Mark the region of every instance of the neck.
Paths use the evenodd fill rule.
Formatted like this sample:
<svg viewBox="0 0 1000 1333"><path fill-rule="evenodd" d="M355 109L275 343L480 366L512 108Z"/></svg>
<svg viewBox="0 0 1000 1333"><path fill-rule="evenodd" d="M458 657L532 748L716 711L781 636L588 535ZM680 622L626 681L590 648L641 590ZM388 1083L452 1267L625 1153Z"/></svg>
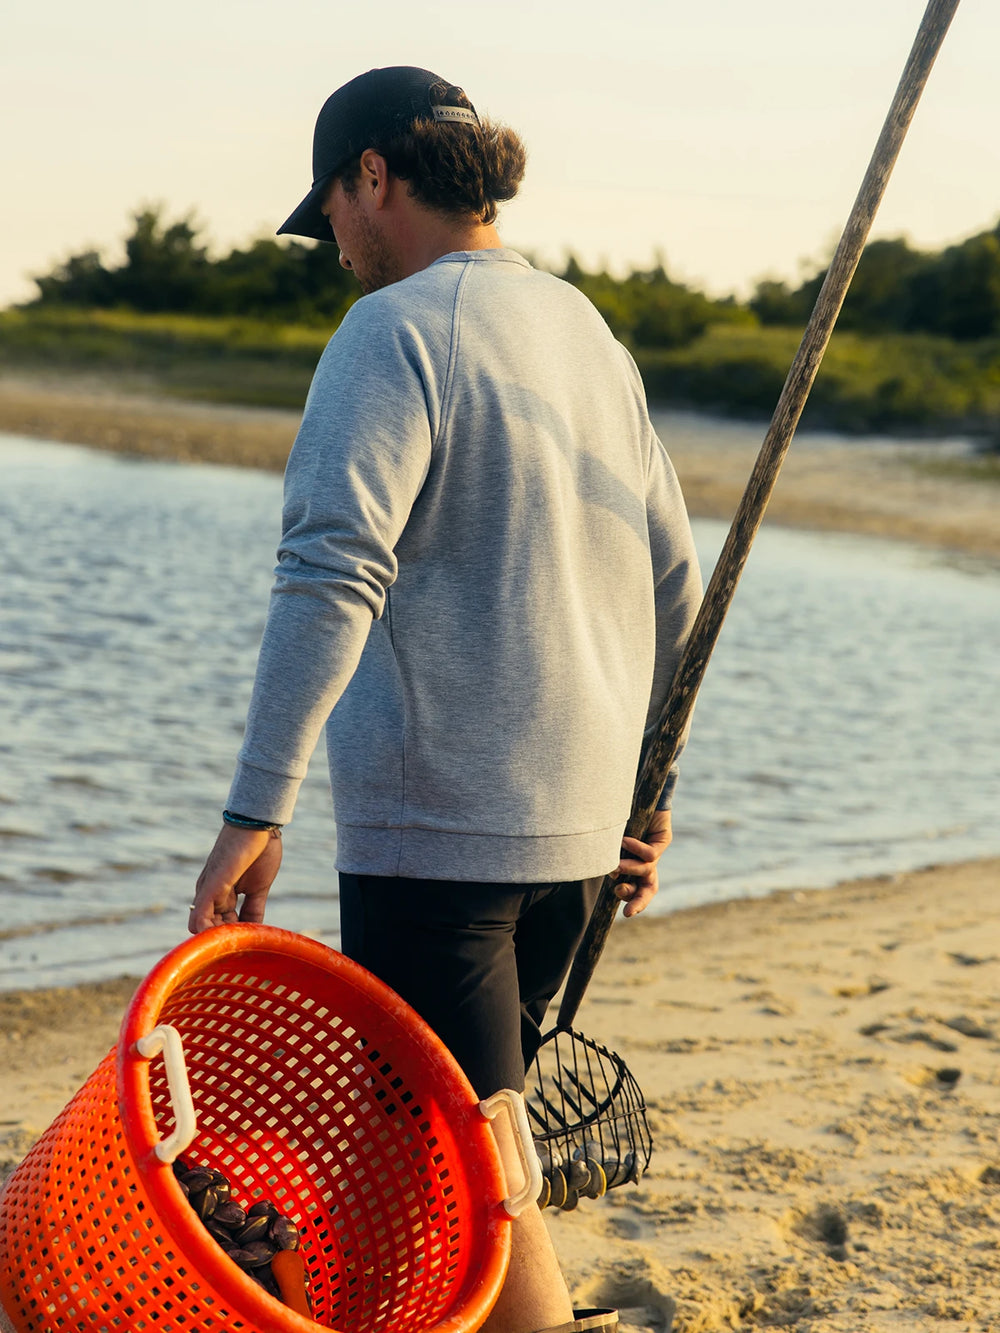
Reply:
<svg viewBox="0 0 1000 1333"><path fill-rule="evenodd" d="M435 212L411 201L412 206L394 220L394 247L406 277L424 269L446 254L458 251L471 251L502 248L502 243L494 224L485 224L473 218L456 218Z"/></svg>

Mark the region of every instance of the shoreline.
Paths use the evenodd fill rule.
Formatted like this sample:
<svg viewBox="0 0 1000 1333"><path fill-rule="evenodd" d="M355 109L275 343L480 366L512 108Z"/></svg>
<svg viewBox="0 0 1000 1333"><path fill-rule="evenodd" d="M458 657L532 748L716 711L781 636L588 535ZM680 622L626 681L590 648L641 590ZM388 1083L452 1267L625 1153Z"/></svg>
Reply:
<svg viewBox="0 0 1000 1333"><path fill-rule="evenodd" d="M792 445L767 511L767 522L803 529L848 532L919 543L939 549L1000 559L1000 526L996 487L988 482L932 473L928 467L941 455L941 445L884 438L876 442L802 432ZM149 458L282 470L301 415L293 411L193 403L156 396L150 383L139 378L118 383L91 377L10 375L0 377L0 431ZM674 430L662 432L693 518L731 519L767 428L652 408L654 420L669 417Z"/></svg>
<svg viewBox="0 0 1000 1333"><path fill-rule="evenodd" d="M694 1333L777 1325L806 1333L889 1333L902 1327L943 1330L992 1328L1000 1305L1000 1103L1000 857L809 889L705 905L616 925L581 1010L578 1027L621 1053L644 1089L657 1150L645 1179L570 1213L545 1213L578 1304L621 1306L624 1331L665 1332ZM0 1179L83 1083L112 1044L135 981L122 979L56 990L0 993Z"/></svg>

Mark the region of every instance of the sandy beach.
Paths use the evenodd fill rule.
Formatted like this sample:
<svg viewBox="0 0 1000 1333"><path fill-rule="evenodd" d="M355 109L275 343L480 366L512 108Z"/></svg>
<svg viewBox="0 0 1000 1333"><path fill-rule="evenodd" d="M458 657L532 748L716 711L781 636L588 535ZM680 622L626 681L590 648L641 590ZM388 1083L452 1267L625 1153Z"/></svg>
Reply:
<svg viewBox="0 0 1000 1333"><path fill-rule="evenodd" d="M617 1304L629 1331L691 1333L764 1327L831 1333L999 1329L1000 1293L1000 860L942 867L820 891L789 892L618 923L578 1018L578 1028L622 1053L645 1091L657 1148L649 1172L638 1186L625 1186L570 1213L545 1212L579 1304ZM108 1051L135 982L124 980L58 991L0 994L0 1172L8 1172Z"/></svg>
<svg viewBox="0 0 1000 1333"><path fill-rule="evenodd" d="M726 903L618 924L577 1021L579 1028L622 1053L645 1091L657 1150L646 1178L567 1214L546 1213L578 1303L619 1305L626 1331L690 1333L777 1327L818 1333L895 1333L899 1330L1000 1330L1000 860L988 860ZM789 456L768 521L913 539L960 552L1000 556L995 487L927 474L920 445L879 448L835 444ZM0 380L0 429L146 455L280 468L294 433L297 414L173 404L136 392L122 396L101 384ZM0 993L0 1180L6 1176L108 1051L136 981L127 978L61 990ZM753 462L745 448L680 437L670 448L695 516L729 517Z"/></svg>

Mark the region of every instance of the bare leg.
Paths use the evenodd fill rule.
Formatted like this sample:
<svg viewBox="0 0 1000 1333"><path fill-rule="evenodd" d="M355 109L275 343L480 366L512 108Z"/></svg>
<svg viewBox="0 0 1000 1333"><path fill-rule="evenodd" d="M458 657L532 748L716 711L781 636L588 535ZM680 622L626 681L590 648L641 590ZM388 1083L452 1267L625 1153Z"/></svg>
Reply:
<svg viewBox="0 0 1000 1333"><path fill-rule="evenodd" d="M572 1304L551 1240L540 1210L533 1203L511 1222L511 1257L507 1277L496 1304L480 1333L538 1333L573 1320ZM507 1116L501 1114L492 1122L504 1161L517 1160Z"/></svg>
<svg viewBox="0 0 1000 1333"><path fill-rule="evenodd" d="M547 1229L537 1206L532 1205L511 1223L512 1250L508 1274L496 1305L482 1328L482 1333L536 1333L571 1321L573 1317L571 1301Z"/></svg>

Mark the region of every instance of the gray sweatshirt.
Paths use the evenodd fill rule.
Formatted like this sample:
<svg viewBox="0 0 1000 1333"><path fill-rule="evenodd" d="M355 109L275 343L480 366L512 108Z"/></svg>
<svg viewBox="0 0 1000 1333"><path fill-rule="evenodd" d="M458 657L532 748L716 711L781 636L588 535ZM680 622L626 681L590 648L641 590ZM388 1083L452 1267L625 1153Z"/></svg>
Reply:
<svg viewBox="0 0 1000 1333"><path fill-rule="evenodd" d="M649 421L638 371L585 296L508 249L449 253L421 272L363 298L350 310L319 362L286 473L283 536L244 743L227 805L245 815L287 823L320 730L326 725L341 871L354 873L522 883L590 877L616 866L646 726L657 714L700 599L700 581L686 513L672 467Z"/></svg>

